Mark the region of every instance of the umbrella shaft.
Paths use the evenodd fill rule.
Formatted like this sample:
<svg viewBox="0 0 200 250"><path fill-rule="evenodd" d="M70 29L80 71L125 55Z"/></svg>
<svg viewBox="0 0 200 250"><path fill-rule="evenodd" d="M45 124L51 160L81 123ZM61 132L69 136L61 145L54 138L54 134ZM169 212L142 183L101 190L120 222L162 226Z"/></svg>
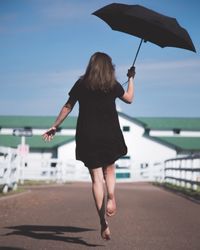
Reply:
<svg viewBox="0 0 200 250"><path fill-rule="evenodd" d="M141 39L140 42L139 46L137 50L136 55L133 62L132 66L134 66L135 63L139 52L143 41L143 39Z"/></svg>
<svg viewBox="0 0 200 250"><path fill-rule="evenodd" d="M133 62L132 66L134 66L135 63L140 49L143 41L145 40L141 39L140 42L139 46L137 50L136 55ZM127 81L123 83L122 86L124 86L129 82Z"/></svg>

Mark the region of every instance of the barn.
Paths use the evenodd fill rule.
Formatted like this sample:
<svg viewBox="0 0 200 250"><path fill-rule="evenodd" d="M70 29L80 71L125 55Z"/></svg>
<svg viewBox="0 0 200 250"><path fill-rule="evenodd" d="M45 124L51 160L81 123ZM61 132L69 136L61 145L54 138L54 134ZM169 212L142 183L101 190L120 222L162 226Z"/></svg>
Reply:
<svg viewBox="0 0 200 250"><path fill-rule="evenodd" d="M147 180L153 180L160 177L161 173L161 164L168 159L200 153L200 118L157 117L132 117L122 112L118 112L120 125L128 148L128 154L120 159L116 162L116 175L118 180L140 181ZM51 142L44 142L41 136L51 125L54 121L56 117L50 116L0 116L0 148L16 148L19 155L23 160L24 169L23 173L24 179L37 179L45 176L45 171L40 171L43 167L48 165L51 169L55 169L60 165L64 166L65 180L89 180L88 172L81 162L75 160L75 134L77 117L73 116L69 116L60 127L57 134ZM51 174L47 176L50 178Z"/></svg>

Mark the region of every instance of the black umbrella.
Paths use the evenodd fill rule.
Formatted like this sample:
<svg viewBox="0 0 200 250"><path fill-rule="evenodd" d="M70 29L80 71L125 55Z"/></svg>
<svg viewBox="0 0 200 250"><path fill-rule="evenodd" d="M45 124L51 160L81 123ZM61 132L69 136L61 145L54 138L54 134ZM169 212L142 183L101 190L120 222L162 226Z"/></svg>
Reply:
<svg viewBox="0 0 200 250"><path fill-rule="evenodd" d="M106 6L92 13L106 22L112 29L130 34L141 38L141 41L139 46L134 60L133 65L134 66L140 48L143 41L149 41L162 47L174 47L181 48L189 50L196 52L195 48L191 39L188 33L185 29L181 27L175 18L169 17L156 12L152 10L139 5L130 5L114 3Z"/></svg>

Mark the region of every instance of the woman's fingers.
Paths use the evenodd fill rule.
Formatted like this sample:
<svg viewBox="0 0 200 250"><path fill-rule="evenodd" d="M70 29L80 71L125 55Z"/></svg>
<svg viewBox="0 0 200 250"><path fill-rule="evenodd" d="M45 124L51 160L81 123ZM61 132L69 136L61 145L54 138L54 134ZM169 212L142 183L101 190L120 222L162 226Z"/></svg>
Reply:
<svg viewBox="0 0 200 250"><path fill-rule="evenodd" d="M45 135L44 133L43 138L46 142L48 139L48 135L46 134Z"/></svg>
<svg viewBox="0 0 200 250"><path fill-rule="evenodd" d="M50 142L52 140L54 136L53 135L52 133L48 138Z"/></svg>
<svg viewBox="0 0 200 250"><path fill-rule="evenodd" d="M131 77L135 78L134 77L136 73L135 70L135 67L133 66L129 69L128 70L127 76L130 78Z"/></svg>
<svg viewBox="0 0 200 250"><path fill-rule="evenodd" d="M45 132L42 136L45 141L49 141L50 142L53 138L56 132L56 128L53 127L51 128Z"/></svg>
<svg viewBox="0 0 200 250"><path fill-rule="evenodd" d="M53 139L53 135L52 134L48 134L47 131L44 135L43 133L43 136L42 136L45 141L51 141Z"/></svg>

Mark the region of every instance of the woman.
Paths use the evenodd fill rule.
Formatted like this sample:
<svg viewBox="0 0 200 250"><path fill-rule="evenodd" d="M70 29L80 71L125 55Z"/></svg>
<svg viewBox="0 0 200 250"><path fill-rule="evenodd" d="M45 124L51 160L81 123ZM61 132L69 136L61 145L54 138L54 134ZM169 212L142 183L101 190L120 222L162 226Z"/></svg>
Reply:
<svg viewBox="0 0 200 250"><path fill-rule="evenodd" d="M61 110L54 124L43 136L45 141L50 141L53 137L58 127L68 115L78 100L79 104L79 112L76 133L76 159L82 161L89 170L92 182L92 189L93 195L100 220L102 238L106 240L110 240L110 230L106 219L106 215L110 217L116 213L115 188L115 169L114 162L127 153L127 148L120 127L117 113L115 103L117 97L127 103L131 103L133 99L134 88L133 84L133 80L135 73L135 67L130 68L127 73L128 79L128 86L126 92L117 81L115 77L115 70L110 57L106 53L97 52L91 57L85 73L74 85L69 93L69 99ZM106 185L107 195L107 201L105 206L105 202L104 181Z"/></svg>

